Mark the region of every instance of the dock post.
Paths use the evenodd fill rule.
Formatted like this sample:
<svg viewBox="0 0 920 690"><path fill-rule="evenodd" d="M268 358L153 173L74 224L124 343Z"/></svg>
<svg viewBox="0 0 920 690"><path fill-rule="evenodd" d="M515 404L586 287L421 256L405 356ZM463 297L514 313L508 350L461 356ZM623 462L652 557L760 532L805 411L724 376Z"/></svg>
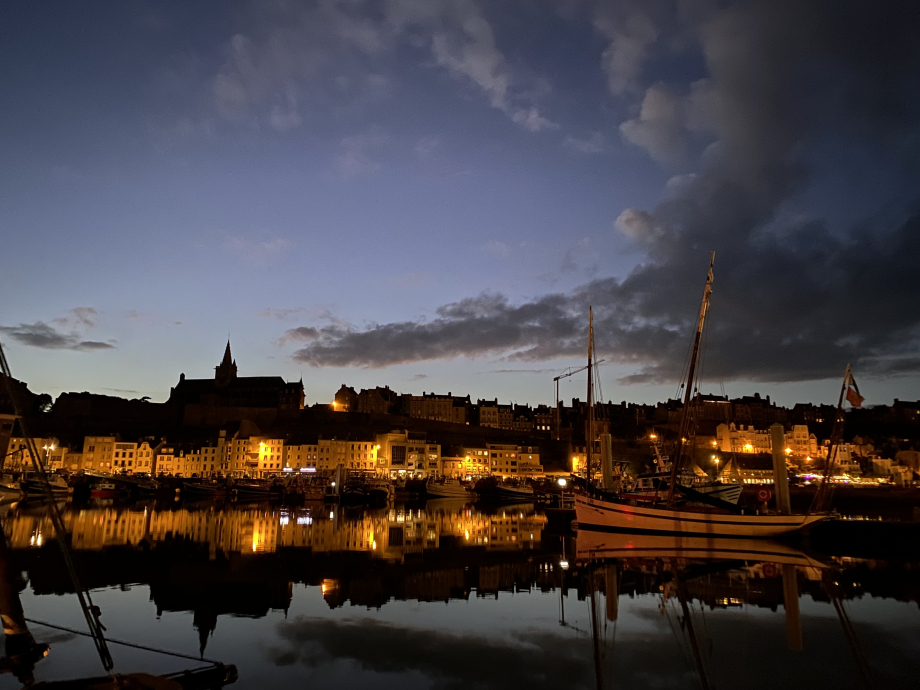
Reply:
<svg viewBox="0 0 920 690"><path fill-rule="evenodd" d="M617 566L615 563L606 565L605 574L606 612L606 617L608 621L616 621L618 617L618 597L619 591Z"/></svg>
<svg viewBox="0 0 920 690"><path fill-rule="evenodd" d="M783 424L776 423L770 427L774 476L774 483L776 502L776 506L781 515L791 515L791 508L789 486L786 467L785 452L785 436Z"/></svg>
<svg viewBox="0 0 920 690"><path fill-rule="evenodd" d="M796 566L791 564L783 564L783 582L785 617L788 650L795 652L803 651L803 639L799 606L799 597Z"/></svg>
<svg viewBox="0 0 920 690"><path fill-rule="evenodd" d="M603 488L610 490L614 489L613 468L612 443L612 438L610 434L600 434L601 450L601 464L603 483Z"/></svg>

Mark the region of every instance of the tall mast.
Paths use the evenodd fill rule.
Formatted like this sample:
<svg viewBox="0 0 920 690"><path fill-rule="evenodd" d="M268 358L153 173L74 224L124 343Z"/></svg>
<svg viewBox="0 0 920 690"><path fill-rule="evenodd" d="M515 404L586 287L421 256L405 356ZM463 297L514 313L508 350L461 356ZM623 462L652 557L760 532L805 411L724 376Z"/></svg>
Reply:
<svg viewBox="0 0 920 690"><path fill-rule="evenodd" d="M829 482L836 459L839 445L842 439L845 419L844 404L846 392L851 375L851 368L848 362L845 372L836 410L826 459L825 468L822 479L808 512L810 513L823 511L827 509L832 487Z"/></svg>
<svg viewBox="0 0 920 690"><path fill-rule="evenodd" d="M713 268L715 251L711 255L711 259L701 305L687 380L683 406L681 413L676 451L672 464L667 500L668 508L672 507L676 483L681 461L682 444L688 432L689 422L689 412L696 372L696 368L705 318L709 307L713 281Z"/></svg>
<svg viewBox="0 0 920 690"><path fill-rule="evenodd" d="M593 480L593 433L594 429L593 380L593 348L594 344L593 321L593 307L589 305L589 326L588 349L587 376L587 402L588 408L586 432L586 465L587 473L586 478L589 483Z"/></svg>

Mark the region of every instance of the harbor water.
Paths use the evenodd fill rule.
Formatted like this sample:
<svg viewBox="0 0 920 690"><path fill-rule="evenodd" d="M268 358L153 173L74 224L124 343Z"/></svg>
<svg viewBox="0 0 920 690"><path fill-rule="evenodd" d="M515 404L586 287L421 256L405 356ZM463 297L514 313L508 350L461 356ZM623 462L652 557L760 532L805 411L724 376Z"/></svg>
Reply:
<svg viewBox="0 0 920 690"><path fill-rule="evenodd" d="M288 510L269 504L221 504L64 507L65 523L73 535L73 558L80 580L100 610L116 672L162 674L205 666L209 659L237 666L238 680L228 687L457 688L817 688L916 687L920 672L920 564L896 558L855 558L785 543L695 539L558 531L533 503L480 507L448 499L369 510L317 505ZM35 643L50 646L44 659L5 666L0 688L104 675L71 582L57 546L46 505L5 505L1 522L7 538L4 568L6 583L17 595Z"/></svg>

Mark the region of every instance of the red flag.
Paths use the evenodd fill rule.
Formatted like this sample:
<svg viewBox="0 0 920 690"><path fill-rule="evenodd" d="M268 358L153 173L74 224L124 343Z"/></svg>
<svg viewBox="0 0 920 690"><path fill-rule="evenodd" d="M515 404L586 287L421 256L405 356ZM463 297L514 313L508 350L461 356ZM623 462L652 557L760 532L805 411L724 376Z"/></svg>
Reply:
<svg viewBox="0 0 920 690"><path fill-rule="evenodd" d="M850 373L848 383L846 398L849 403L855 408L860 408L865 398L859 394L859 390L853 377L852 373Z"/></svg>

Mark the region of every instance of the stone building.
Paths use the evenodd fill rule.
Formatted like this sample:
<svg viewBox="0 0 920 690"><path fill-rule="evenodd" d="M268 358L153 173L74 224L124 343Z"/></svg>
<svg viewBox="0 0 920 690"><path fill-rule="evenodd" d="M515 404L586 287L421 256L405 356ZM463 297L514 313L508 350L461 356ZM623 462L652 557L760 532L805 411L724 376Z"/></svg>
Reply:
<svg viewBox="0 0 920 690"><path fill-rule="evenodd" d="M247 419L259 423L271 423L278 419L295 417L303 409L304 399L303 381L287 382L279 376L253 377L239 377L237 371L237 365L231 354L230 344L228 340L222 361L215 369L214 379L188 379L181 373L179 383L171 389L169 404L180 407L183 423L190 426L218 426Z"/></svg>

